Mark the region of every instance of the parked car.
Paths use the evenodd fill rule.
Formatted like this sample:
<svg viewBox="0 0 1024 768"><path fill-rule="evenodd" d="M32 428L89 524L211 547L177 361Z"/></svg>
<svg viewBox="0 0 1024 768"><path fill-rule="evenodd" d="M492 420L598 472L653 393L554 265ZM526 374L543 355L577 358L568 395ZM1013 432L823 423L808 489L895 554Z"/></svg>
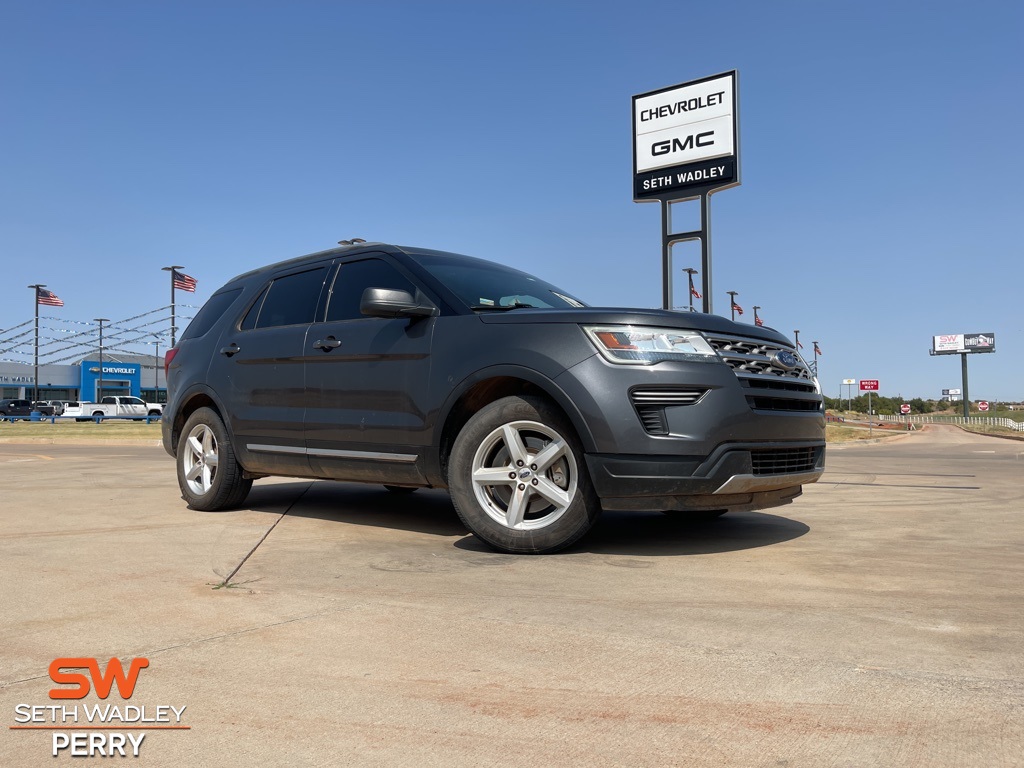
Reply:
<svg viewBox="0 0 1024 768"><path fill-rule="evenodd" d="M29 400L21 399L4 399L0 401L0 419L7 419L13 421L20 419L28 420L33 410L32 404Z"/></svg>
<svg viewBox="0 0 1024 768"><path fill-rule="evenodd" d="M48 400L46 401L38 401L33 404L38 411L45 415L53 415L60 416L63 414L65 405L64 401L52 400Z"/></svg>
<svg viewBox="0 0 1024 768"><path fill-rule="evenodd" d="M698 313L588 307L571 293L518 270L456 254L376 243L342 247L257 269L228 281L202 308L165 359L169 393L162 429L164 449L175 458L180 490L191 509L218 510L241 504L256 477L291 476L377 483L396 493L423 487L447 488L467 529L499 551L549 553L574 543L589 530L601 510L658 511L704 517L788 504L823 473L825 446L822 400L816 380L792 343L777 331Z"/></svg>
<svg viewBox="0 0 1024 768"><path fill-rule="evenodd" d="M104 396L99 403L83 402L67 403L63 416L73 418L77 421L88 421L99 417L104 419L111 418L140 420L161 415L163 410L163 405L158 403L148 403L137 397L129 396Z"/></svg>

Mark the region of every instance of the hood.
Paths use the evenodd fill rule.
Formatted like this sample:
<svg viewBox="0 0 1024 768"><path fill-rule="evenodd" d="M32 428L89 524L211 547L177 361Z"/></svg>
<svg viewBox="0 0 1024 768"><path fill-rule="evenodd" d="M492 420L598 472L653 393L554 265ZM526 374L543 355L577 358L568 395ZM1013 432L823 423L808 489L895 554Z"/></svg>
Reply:
<svg viewBox="0 0 1024 768"><path fill-rule="evenodd" d="M551 309L527 308L490 312L479 312L478 316L482 322L490 324L536 324L561 323L594 325L613 324L675 328L683 330L694 330L717 334L746 337L783 344L788 347L794 347L793 342L773 328L737 323L721 316L692 312L683 312L653 309L586 307L574 309Z"/></svg>

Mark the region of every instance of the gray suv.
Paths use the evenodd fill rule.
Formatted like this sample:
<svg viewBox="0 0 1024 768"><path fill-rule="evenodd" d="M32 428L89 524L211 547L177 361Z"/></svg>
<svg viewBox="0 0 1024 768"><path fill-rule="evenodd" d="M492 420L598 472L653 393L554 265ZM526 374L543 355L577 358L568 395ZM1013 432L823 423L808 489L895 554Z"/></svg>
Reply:
<svg viewBox="0 0 1024 768"><path fill-rule="evenodd" d="M471 532L498 550L516 553L550 553L574 543L589 530L601 510L654 511L701 517L788 504L824 472L824 417L818 384L790 341L776 331L697 313L589 307L568 292L523 272L474 258L433 250L361 242L253 270L228 282L210 298L166 357L169 398L162 424L163 447L175 458L182 495L192 509L216 510L242 504L255 478L290 476L376 483L397 494L428 487L449 489L457 513Z"/></svg>

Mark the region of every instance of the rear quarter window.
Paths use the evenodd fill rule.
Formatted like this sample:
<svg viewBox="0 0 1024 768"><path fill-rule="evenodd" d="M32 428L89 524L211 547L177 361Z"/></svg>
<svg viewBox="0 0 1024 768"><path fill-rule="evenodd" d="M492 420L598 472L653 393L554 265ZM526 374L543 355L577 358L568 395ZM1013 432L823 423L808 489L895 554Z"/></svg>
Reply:
<svg viewBox="0 0 1024 768"><path fill-rule="evenodd" d="M200 337L208 333L211 329L240 295L243 288L240 287L214 294L203 306L195 316L182 335L181 340Z"/></svg>

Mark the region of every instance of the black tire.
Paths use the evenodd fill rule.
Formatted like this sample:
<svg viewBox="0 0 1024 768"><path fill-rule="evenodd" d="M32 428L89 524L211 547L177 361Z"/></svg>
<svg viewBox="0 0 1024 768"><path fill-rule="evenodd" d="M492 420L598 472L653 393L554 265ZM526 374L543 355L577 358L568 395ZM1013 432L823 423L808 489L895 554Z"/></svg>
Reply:
<svg viewBox="0 0 1024 768"><path fill-rule="evenodd" d="M195 411L185 423L178 441L176 461L178 482L184 499L192 509L203 511L216 511L238 506L246 497L254 481L243 477L243 471L235 456L231 438L221 419L215 411L204 407Z"/></svg>
<svg viewBox="0 0 1024 768"><path fill-rule="evenodd" d="M457 436L448 463L449 488L456 511L469 530L496 550L517 554L541 554L554 552L573 544L590 530L601 510L587 471L582 446L570 422L558 408L540 397L505 397L484 407L468 421Z"/></svg>
<svg viewBox="0 0 1024 768"><path fill-rule="evenodd" d="M401 495L407 495L414 492L418 489L415 487L388 485L382 486L388 491L394 494Z"/></svg>

